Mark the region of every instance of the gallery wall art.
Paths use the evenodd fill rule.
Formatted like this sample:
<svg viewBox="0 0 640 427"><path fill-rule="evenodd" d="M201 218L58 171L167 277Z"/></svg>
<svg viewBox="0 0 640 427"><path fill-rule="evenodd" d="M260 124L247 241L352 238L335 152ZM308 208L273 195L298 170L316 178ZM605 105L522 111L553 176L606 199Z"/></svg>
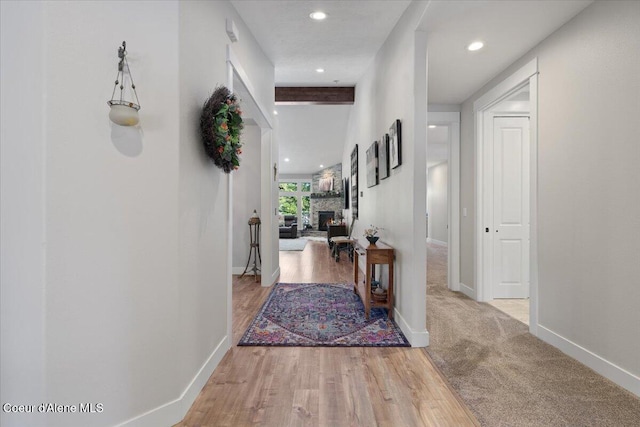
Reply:
<svg viewBox="0 0 640 427"><path fill-rule="evenodd" d="M351 154L351 204L352 218L358 218L358 145L356 144Z"/></svg>
<svg viewBox="0 0 640 427"><path fill-rule="evenodd" d="M379 179L383 180L389 177L389 134L384 134L378 144L378 169Z"/></svg>
<svg viewBox="0 0 640 427"><path fill-rule="evenodd" d="M393 170L402 164L401 123L398 118L391 126L389 130L389 158L390 166Z"/></svg>
<svg viewBox="0 0 640 427"><path fill-rule="evenodd" d="M367 185L367 187L372 187L378 184L378 144L374 141L372 145L367 149L366 154Z"/></svg>

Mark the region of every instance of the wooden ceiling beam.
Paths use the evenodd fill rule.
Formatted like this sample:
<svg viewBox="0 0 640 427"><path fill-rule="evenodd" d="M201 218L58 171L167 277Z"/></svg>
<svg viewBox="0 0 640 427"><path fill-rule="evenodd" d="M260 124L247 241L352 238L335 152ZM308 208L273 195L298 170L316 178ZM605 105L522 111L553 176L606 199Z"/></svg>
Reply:
<svg viewBox="0 0 640 427"><path fill-rule="evenodd" d="M355 87L275 87L275 105L308 105L312 104L335 105L346 105L354 103L355 95Z"/></svg>

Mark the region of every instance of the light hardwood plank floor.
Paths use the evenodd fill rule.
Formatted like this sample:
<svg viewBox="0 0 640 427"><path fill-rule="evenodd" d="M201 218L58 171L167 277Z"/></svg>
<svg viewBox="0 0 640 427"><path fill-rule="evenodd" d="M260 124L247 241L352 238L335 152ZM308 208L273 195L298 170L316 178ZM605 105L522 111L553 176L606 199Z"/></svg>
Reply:
<svg viewBox="0 0 640 427"><path fill-rule="evenodd" d="M478 426L478 422L459 399L436 369L423 349L413 348L320 348L298 347L236 347L237 343L271 290L253 282L253 277L234 278L233 303L234 345L219 364L179 427L238 426L368 426ZM311 241L302 252L280 252L281 282L350 283L352 275L352 265L344 255L338 264L331 258L326 243Z"/></svg>

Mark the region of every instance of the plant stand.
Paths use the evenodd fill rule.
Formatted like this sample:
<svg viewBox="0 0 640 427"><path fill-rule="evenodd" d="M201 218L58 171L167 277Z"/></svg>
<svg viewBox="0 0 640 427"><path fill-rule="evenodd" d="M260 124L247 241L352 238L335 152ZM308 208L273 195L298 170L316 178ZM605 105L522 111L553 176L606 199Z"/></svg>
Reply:
<svg viewBox="0 0 640 427"><path fill-rule="evenodd" d="M248 222L250 230L250 251L248 260L244 271L240 277L241 278L249 271L253 273L255 282L258 282L258 272L260 272L260 268L258 268L258 260L261 266L261 258L259 245L260 227L261 223L260 219L256 217L252 217ZM249 267L253 256L253 264L251 270Z"/></svg>

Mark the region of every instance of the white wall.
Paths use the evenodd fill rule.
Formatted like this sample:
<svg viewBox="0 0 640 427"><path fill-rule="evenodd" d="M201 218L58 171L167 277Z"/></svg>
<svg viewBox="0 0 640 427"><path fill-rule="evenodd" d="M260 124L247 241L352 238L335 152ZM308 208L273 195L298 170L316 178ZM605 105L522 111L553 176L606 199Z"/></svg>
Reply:
<svg viewBox="0 0 640 427"><path fill-rule="evenodd" d="M132 1L124 2L2 2L2 401L20 403L56 402L62 404L103 403L102 414L37 415L34 422L21 415L2 415L2 425L89 426L115 425L140 416L128 425L171 425L180 420L229 345L226 303L228 270L226 260L228 233L224 226L228 209L225 175L204 156L198 134L199 114L204 101L217 85L227 82L225 17L231 17L246 30L229 2ZM123 39L128 42L129 60L142 106L140 129L114 127L107 119L107 105L117 68L117 49ZM262 101L272 106L273 68L247 30L235 48ZM15 259L4 255L16 251ZM5 109L8 100L15 108Z"/></svg>
<svg viewBox="0 0 640 427"><path fill-rule="evenodd" d="M356 98L350 115L342 165L350 165L350 155L354 145L358 143L359 155L359 190L363 195L359 200L359 217L354 230L354 236L362 240L363 230L371 224L384 228L380 239L396 249L396 299L395 304L401 326L410 329L408 339L415 345L425 345L428 340L426 329L426 247L424 237L426 233L424 216L426 209L426 122L416 123L415 117L426 117L426 49L422 35L415 30L426 5L421 2L414 2L409 7L383 45L366 73L357 83ZM366 187L366 149L388 131L395 119L402 120L402 166L391 171L391 175L377 186L370 188ZM350 166L346 166L343 174L350 176Z"/></svg>
<svg viewBox="0 0 640 427"><path fill-rule="evenodd" d="M427 193L427 211L429 215L429 230L428 237L433 240L443 243L448 243L448 162L445 161L429 168L428 170Z"/></svg>
<svg viewBox="0 0 640 427"><path fill-rule="evenodd" d="M42 106L44 95L41 70L44 62L43 3L0 2L1 57L0 88L1 99L0 118L0 323L1 330L0 355L1 370L0 403L21 403L25 404L45 401L45 342L44 338L45 296L45 254L43 246L46 237L43 219L45 208L44 160L46 151L43 135L44 114ZM31 414L11 415L0 411L0 424L4 426L40 425L40 417ZM20 40L19 50L15 45Z"/></svg>
<svg viewBox="0 0 640 427"><path fill-rule="evenodd" d="M252 83L257 102L265 106L269 112L273 110L273 67L231 5L225 1L206 2L198 1L180 1L180 100L181 110L180 143L180 214L180 271L181 355L182 371L180 377L180 391L187 389L195 374L204 367L205 374L197 377L197 381L205 380L230 343L227 305L229 288L227 282L232 265L226 263L232 231L226 226L229 207L227 196L228 178L204 153L198 131L199 119L202 105L217 85L227 85L227 46L230 42L225 31L225 18L233 19L240 32L240 40L231 46ZM241 223L234 223L234 227L247 227L245 218ZM197 387L190 387L189 391L199 390L202 384ZM194 393L187 401L196 398Z"/></svg>
<svg viewBox="0 0 640 427"><path fill-rule="evenodd" d="M640 289L637 285L640 274L640 200L636 183L640 180L640 148L638 144L640 104L640 51L640 3L611 1L594 3L481 89L462 105L462 207L469 207L470 215L462 221L462 282L473 287L473 199L474 195L473 102L492 87L536 56L540 73L538 97L538 205L539 287L538 295L540 336L577 356L611 378L640 394L640 342L638 338Z"/></svg>
<svg viewBox="0 0 640 427"><path fill-rule="evenodd" d="M251 239L247 222L255 209L261 217L261 188L260 184L261 172L261 135L260 128L256 126L245 126L242 132L243 150L240 169L234 172L233 181L233 221L234 225L233 234L233 258L232 262L234 274L240 274L244 271L249 255Z"/></svg>

